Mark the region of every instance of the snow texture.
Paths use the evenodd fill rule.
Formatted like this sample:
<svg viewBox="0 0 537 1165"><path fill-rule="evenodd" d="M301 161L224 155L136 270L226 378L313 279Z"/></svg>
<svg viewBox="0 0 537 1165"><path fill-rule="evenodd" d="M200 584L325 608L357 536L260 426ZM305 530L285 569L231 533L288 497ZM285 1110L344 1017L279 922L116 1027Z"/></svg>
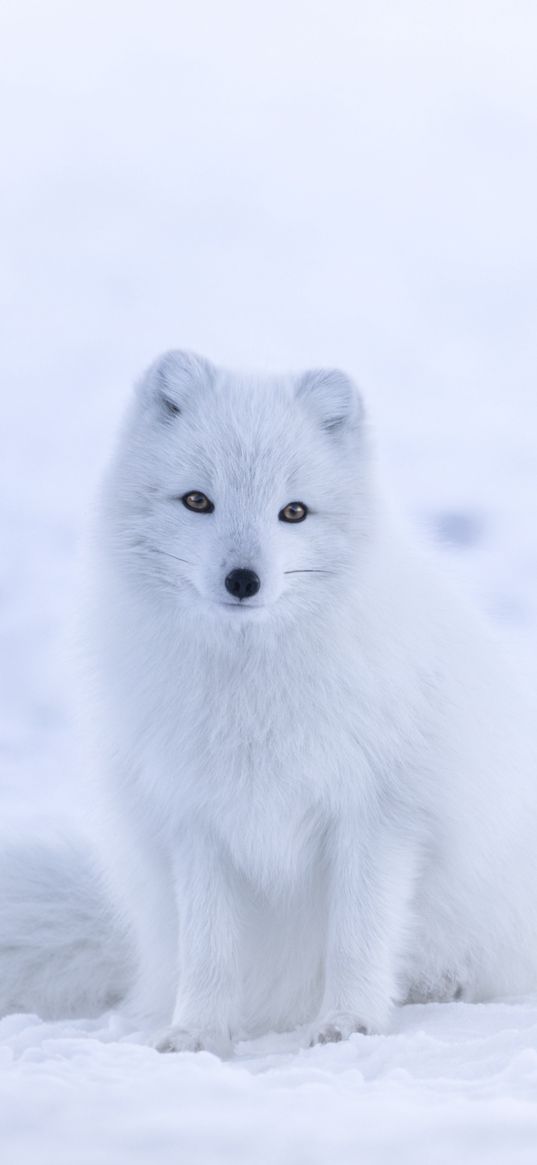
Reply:
<svg viewBox="0 0 537 1165"><path fill-rule="evenodd" d="M272 4L103 0L87 4L3 0L0 33L3 180L0 190L2 306L0 480L0 746L2 827L48 830L77 818L77 764L70 704L70 660L62 645L74 588L77 538L131 381L157 352L186 345L230 365L280 369L332 364L346 367L362 384L386 464L405 510L436 540L445 564L504 631L520 661L534 676L537 635L537 327L536 11L530 0L455 0L390 2L273 0ZM297 1036L274 1036L238 1049L235 1060L223 1064L208 1054L164 1056L139 1045L116 1014L98 1020L49 1024L16 1015L0 1022L0 1143L4 1160L51 1165L115 1162L373 1162L534 1162L537 1154L537 995L532 999L405 1008L391 1035L300 1051Z"/></svg>

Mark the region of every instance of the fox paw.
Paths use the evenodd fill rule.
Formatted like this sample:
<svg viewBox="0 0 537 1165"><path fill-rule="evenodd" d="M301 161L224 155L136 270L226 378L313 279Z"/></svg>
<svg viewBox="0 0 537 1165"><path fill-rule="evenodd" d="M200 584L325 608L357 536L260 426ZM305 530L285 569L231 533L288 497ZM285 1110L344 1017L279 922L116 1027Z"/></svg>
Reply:
<svg viewBox="0 0 537 1165"><path fill-rule="evenodd" d="M350 1013L332 1013L312 1028L309 1047L312 1047L317 1044L323 1044L340 1042L347 1039L352 1035L358 1033L364 1035L370 1034L372 1029L360 1018Z"/></svg>
<svg viewBox="0 0 537 1165"><path fill-rule="evenodd" d="M159 1033L152 1043L156 1050L162 1053L195 1052L207 1051L223 1059L230 1056L232 1049L232 1044L229 1036L217 1031L195 1031L177 1026L173 1026L168 1029Z"/></svg>

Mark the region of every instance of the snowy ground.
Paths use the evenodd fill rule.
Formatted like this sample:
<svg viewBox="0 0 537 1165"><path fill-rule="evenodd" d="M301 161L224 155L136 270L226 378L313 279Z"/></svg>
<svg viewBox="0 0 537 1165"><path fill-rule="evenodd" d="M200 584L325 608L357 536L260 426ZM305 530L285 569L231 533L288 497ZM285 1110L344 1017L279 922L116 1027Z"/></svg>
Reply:
<svg viewBox="0 0 537 1165"><path fill-rule="evenodd" d="M393 1035L383 1038L355 1037L347 1043L298 1052L292 1037L275 1037L239 1047L236 1061L225 1065L207 1053L164 1056L129 1042L118 1042L119 1022L46 1024L13 1016L0 1024L3 1115L7 1161L36 1161L41 1165L178 1162L312 1165L397 1162L407 1165L465 1162L534 1164L537 1141L537 1001L469 1007L457 1004L402 1009Z"/></svg>
<svg viewBox="0 0 537 1165"><path fill-rule="evenodd" d="M404 507L438 542L440 556L505 633L510 648L534 673L537 638L537 155L536 10L531 0L427 0L215 2L4 0L0 20L0 105L4 114L0 203L2 315L0 477L0 799L7 829L29 817L45 833L58 813L76 817L77 783L69 705L69 667L61 643L72 592L78 533L130 382L157 351L185 344L227 363L276 368L335 362L353 371L365 389L385 465ZM405 1009L391 1036L299 1052L291 1036L242 1047L231 1064L204 1055L165 1057L136 1045L113 1016L96 1023L47 1024L14 1016L0 1023L0 1143L6 1162L226 1162L535 1162L537 1155L537 994L534 1000Z"/></svg>

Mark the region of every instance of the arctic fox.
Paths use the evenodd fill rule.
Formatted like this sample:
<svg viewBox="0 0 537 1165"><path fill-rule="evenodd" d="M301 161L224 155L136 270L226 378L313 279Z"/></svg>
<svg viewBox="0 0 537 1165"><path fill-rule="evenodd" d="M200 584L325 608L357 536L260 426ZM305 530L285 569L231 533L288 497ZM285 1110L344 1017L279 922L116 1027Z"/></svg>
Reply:
<svg viewBox="0 0 537 1165"><path fill-rule="evenodd" d="M86 630L91 656L95 732L102 754L95 786L102 812L101 848L110 902L131 943L132 965L115 992L126 991L125 1008L160 1050L209 1049L225 1055L235 1040L303 1025L307 1043L387 1030L394 1004L410 1000L479 1000L537 986L537 752L532 704L509 671L490 635L451 593L425 554L408 546L378 488L361 396L347 375L332 369L270 379L231 374L190 353L170 352L155 362L137 389L102 495L93 542L93 575ZM102 999L115 994L112 984L102 983Z"/></svg>

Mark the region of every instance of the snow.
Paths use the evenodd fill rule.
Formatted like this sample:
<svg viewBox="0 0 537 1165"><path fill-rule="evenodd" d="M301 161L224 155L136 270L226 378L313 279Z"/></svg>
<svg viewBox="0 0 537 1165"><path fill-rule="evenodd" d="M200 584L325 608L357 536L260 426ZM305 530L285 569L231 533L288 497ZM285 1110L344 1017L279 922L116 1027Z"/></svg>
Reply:
<svg viewBox="0 0 537 1165"><path fill-rule="evenodd" d="M9 1017L0 1024L4 1137L8 1160L38 1160L41 1165L160 1161L291 1163L298 1165L396 1161L416 1165L457 1160L479 1162L534 1162L537 1133L537 1000L516 1003L473 1006L460 1004L416 1006L401 1010L393 1034L385 1037L355 1037L342 1044L297 1051L297 1036L274 1036L238 1047L236 1060L225 1064L209 1054L162 1055L129 1041L115 1016L91 1023L45 1024L34 1018Z"/></svg>
<svg viewBox="0 0 537 1165"><path fill-rule="evenodd" d="M537 638L537 297L536 12L531 0L376 1L272 0L272 4L119 0L72 6L64 0L4 0L0 20L0 72L4 176L0 191L2 338L0 468L0 714L1 802L6 826L31 818L45 834L58 816L77 817L76 756L69 703L70 663L62 644L73 593L78 536L131 381L158 351L170 345L187 345L229 364L277 369L336 362L353 372L364 387L385 465L403 506L436 541L444 562L494 620L534 679ZM116 1014L93 1022L45 1024L35 1017L9 1017L0 1022L0 1139L4 1160L22 1162L277 1162L534 1162L537 1152L537 996L483 1006L433 1005L401 1010L391 1035L302 1051L296 1036L274 1037L239 1047L234 1060L224 1064L207 1055L161 1056L137 1043Z"/></svg>

